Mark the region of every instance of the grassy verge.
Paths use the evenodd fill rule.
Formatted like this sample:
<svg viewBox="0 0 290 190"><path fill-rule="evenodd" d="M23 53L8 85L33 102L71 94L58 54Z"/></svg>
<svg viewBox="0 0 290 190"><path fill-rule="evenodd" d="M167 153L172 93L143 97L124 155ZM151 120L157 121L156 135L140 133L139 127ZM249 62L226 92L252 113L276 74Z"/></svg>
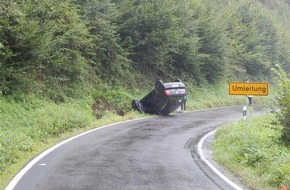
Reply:
<svg viewBox="0 0 290 190"><path fill-rule="evenodd" d="M213 145L214 157L218 162L224 166L230 171L240 177L251 189L260 190L277 190L282 185L290 186L290 149L283 144L281 137L282 127L275 122L275 118L273 114L268 114L260 117L252 118L249 122L248 128L245 130L245 121L241 121L224 126L219 129L216 134L216 139Z"/></svg>
<svg viewBox="0 0 290 190"><path fill-rule="evenodd" d="M30 97L14 98L4 98L0 99L0 110L1 114L0 127L0 189L4 189L13 176L32 158L44 150L63 140L94 128L121 121L145 116L132 112L128 112L123 116L119 116L112 110L102 111L102 119L96 119L91 107L93 100L89 99L80 101L78 100L72 100L67 103L57 104L52 102L36 99Z"/></svg>
<svg viewBox="0 0 290 190"><path fill-rule="evenodd" d="M208 108L218 107L222 106L237 105L244 104L246 100L245 101L245 97L237 96L229 96L228 91L228 86L226 85L221 84L219 85L213 86L207 85L209 86L198 87L187 85L187 90L188 106L191 110L195 109Z"/></svg>
<svg viewBox="0 0 290 190"><path fill-rule="evenodd" d="M0 102L0 163L0 171L1 187L5 186L6 182L6 179L14 175L15 171L19 169L23 163L29 159L35 154L40 151L53 141L52 139L56 139L64 134L72 131L78 128L83 128L92 124L94 119L86 101L80 102L76 101L65 104L57 104L48 101L36 99L32 97L22 96L15 97L1 97Z"/></svg>

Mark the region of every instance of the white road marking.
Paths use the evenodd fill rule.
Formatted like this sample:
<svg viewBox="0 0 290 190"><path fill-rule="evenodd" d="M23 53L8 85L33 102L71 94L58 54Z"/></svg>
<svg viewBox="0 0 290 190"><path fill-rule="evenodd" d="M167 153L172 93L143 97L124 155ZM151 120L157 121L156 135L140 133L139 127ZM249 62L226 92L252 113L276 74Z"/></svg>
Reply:
<svg viewBox="0 0 290 190"><path fill-rule="evenodd" d="M75 139L85 135L92 132L108 127L123 123L129 122L135 120L144 119L146 118L138 118L140 119L136 119L125 121L120 122L108 125L93 129L73 137L59 143L43 152L36 157L31 161L13 178L5 189L6 190L13 190L14 188L23 176L38 162L44 157L59 147ZM203 161L219 176L230 185L236 189L237 190L244 190L241 188L236 184L230 180L214 167L209 161L205 159L202 149L203 144L206 138L207 138L215 133L217 131L212 131L204 136L199 142L198 145L198 153Z"/></svg>
<svg viewBox="0 0 290 190"><path fill-rule="evenodd" d="M212 135L217 131L215 130L213 131L208 133L204 136L202 138L199 142L197 146L198 150L198 153L200 157L208 166L209 167L220 177L231 186L237 190L244 190L240 187L235 183L229 179L224 175L215 167L204 157L203 151L202 149L204 141L210 136Z"/></svg>
<svg viewBox="0 0 290 190"><path fill-rule="evenodd" d="M108 127L116 125L123 123L129 122L135 120L146 119L144 118L139 118L137 119L129 120L116 123L104 126L90 130L86 132L82 133L78 135L63 141L48 149L43 152L36 157L27 164L17 175L13 178L5 189L6 190L13 190L14 188L23 176L38 162L44 157L59 147L75 139L85 135L92 132Z"/></svg>

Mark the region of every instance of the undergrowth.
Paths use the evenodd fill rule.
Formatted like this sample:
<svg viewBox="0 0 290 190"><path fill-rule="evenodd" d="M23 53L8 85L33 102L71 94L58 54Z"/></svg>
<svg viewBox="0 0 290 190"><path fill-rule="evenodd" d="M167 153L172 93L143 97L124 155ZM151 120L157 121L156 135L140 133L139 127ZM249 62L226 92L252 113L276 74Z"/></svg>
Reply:
<svg viewBox="0 0 290 190"><path fill-rule="evenodd" d="M275 115L271 114L268 114L261 117L250 119L248 127L245 127L245 121L241 121L224 126L219 129L216 134L216 139L213 146L214 154L215 159L235 174L241 177L243 181L245 181L250 188L256 190L277 189L282 185L290 186L290 149L286 147L282 140L282 133L283 127L276 122Z"/></svg>
<svg viewBox="0 0 290 190"><path fill-rule="evenodd" d="M15 163L25 154L32 151L38 143L44 143L51 138L56 138L60 135L76 128L84 127L91 124L94 119L91 113L90 106L85 102L76 101L64 104L56 104L52 102L49 102L28 97L15 98L1 98L0 101L0 157L0 172L2 173L6 171L9 166Z"/></svg>

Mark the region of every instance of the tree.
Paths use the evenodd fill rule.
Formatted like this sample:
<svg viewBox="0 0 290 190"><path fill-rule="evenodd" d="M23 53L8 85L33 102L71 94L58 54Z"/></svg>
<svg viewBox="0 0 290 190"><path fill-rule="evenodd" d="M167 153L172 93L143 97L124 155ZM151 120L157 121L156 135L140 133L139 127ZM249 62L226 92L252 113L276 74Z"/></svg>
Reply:
<svg viewBox="0 0 290 190"><path fill-rule="evenodd" d="M93 47L93 53L88 57L87 57L90 61L90 65L94 68L97 75L107 82L116 84L123 80L126 82L131 72L128 72L130 68L131 63L127 56L128 53L126 49L122 47L120 43L120 39L118 33L117 18L119 14L114 3L111 3L110 0L83 0L81 1L73 1L79 7L81 17L86 26L89 30L90 35L92 39Z"/></svg>
<svg viewBox="0 0 290 190"><path fill-rule="evenodd" d="M260 7L257 3L248 1L239 1L230 5L227 14L228 24L227 31L229 39L229 44L230 48L229 59L231 62L229 66L233 72L235 78L246 81L247 80L262 80L268 79L271 74L270 70L277 60L276 56L279 51L277 43L278 37L273 23L265 13L263 13Z"/></svg>
<svg viewBox="0 0 290 190"><path fill-rule="evenodd" d="M283 126L284 127L283 134L284 138L283 139L286 143L290 144L290 106L289 108L290 102L290 82L289 75L287 75L283 69L278 65L277 64L275 69L273 69L276 75L277 81L276 79L277 87L274 99L274 109L280 109L280 112L277 113L277 117L280 122Z"/></svg>
<svg viewBox="0 0 290 190"><path fill-rule="evenodd" d="M195 28L196 24L195 16L191 9L190 1L185 0L179 1L170 0L160 1L155 1L151 0L147 1L134 1L124 0L117 2L120 4L119 9L121 14L118 20L120 27L120 34L123 44L126 44L126 47L131 50L130 59L133 61L135 70L140 70L142 74L155 78L170 79L175 78L181 75L182 71L186 71L185 75L193 74L197 71L198 65L196 65L195 56L198 45L198 39Z"/></svg>
<svg viewBox="0 0 290 190"><path fill-rule="evenodd" d="M39 46L39 40L36 39L37 29L37 24L33 20L29 21L26 20L21 8L17 1L9 1L7 0L0 3L0 33L1 45L0 50L1 54L0 60L1 86L0 91L4 94L9 94L13 91L17 89L26 90L24 89L29 89L29 84L33 80L29 77L34 74L33 64L33 60L35 60L35 56L34 52Z"/></svg>
<svg viewBox="0 0 290 190"><path fill-rule="evenodd" d="M4 85L1 90L3 93L11 93L14 91L36 91L41 92L46 90L53 87L52 94L58 90L64 92L65 88L82 81L89 71L86 62L85 55L90 45L90 40L85 26L80 20L77 13L77 9L68 1L58 1L54 0L44 1L13 1L5 0L0 3L2 10L0 14L1 19L0 26L0 35L2 40L2 48L1 69L5 74L1 79Z"/></svg>
<svg viewBox="0 0 290 190"><path fill-rule="evenodd" d="M220 5L222 5L217 3L212 4L211 2L203 1L199 3L199 17L198 34L200 39L200 43L197 56L197 60L201 65L201 73L203 73L205 82L208 82L212 84L218 83L225 75L225 72L228 61L227 58L228 47L227 42L228 42L226 30L226 21L224 20L223 9Z"/></svg>

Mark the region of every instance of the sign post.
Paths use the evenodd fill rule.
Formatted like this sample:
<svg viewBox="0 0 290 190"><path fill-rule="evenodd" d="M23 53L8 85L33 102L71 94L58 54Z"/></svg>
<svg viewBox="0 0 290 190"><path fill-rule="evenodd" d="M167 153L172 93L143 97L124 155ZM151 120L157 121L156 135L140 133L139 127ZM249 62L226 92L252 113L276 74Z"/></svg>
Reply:
<svg viewBox="0 0 290 190"><path fill-rule="evenodd" d="M248 104L252 104L252 97L255 96L268 96L268 83L247 82L230 82L229 85L229 94L232 95L245 95L246 97L246 104L247 105L243 106L243 118L245 119L246 123L246 130L248 127L248 120L249 114L247 110Z"/></svg>

